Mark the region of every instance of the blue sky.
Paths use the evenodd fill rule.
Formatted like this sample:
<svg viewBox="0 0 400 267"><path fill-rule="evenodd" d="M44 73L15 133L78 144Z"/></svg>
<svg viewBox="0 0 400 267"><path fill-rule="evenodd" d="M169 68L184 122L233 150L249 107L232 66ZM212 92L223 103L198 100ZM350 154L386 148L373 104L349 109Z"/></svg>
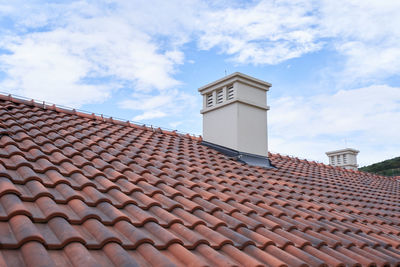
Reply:
<svg viewBox="0 0 400 267"><path fill-rule="evenodd" d="M400 1L364 1L362 0L332 1L289 0L279 1L118 1L111 0L84 1L0 1L0 91L107 115L201 135L201 99L197 88L231 73L238 71L269 82L273 85L268 94L269 146L271 151L327 163L326 151L350 147L361 150L358 159L361 166L400 155L400 26Z"/></svg>

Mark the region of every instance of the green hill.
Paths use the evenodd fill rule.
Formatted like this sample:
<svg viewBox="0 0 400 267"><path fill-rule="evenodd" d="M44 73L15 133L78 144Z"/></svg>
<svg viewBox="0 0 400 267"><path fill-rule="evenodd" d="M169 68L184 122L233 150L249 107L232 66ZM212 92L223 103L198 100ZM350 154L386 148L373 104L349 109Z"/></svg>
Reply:
<svg viewBox="0 0 400 267"><path fill-rule="evenodd" d="M400 174L400 157L398 157L391 159L387 160L367 166L359 168L360 171L362 171L379 174L379 175L392 176L399 176Z"/></svg>

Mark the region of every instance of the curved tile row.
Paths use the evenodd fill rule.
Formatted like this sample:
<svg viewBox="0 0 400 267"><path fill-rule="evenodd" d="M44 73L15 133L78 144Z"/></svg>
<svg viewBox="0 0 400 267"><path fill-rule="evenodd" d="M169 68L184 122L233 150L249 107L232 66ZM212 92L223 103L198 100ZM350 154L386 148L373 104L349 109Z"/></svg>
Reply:
<svg viewBox="0 0 400 267"><path fill-rule="evenodd" d="M197 140L183 136L137 126L127 127L108 121L103 121L53 109L44 109L33 104L18 104L5 99L6 108L0 110L0 123L7 128L8 134L0 137L0 228L4 233L4 243L8 250L25 247L32 244L42 247L48 255L71 246L80 247L76 252L93 256L94 251L115 265L116 260L108 247L112 247L127 259L144 247L171 264L184 265L179 255L185 255L202 265L215 265L225 263L235 265L259 265L269 263L274 266L368 265L398 264L400 226L400 186L398 180L343 170L316 163L270 154L270 158L277 169L265 169L243 165L199 144ZM63 225L66 230L63 236L56 227ZM133 262L146 258L142 255L133 258ZM170 248L179 248L173 253ZM58 254L57 259L64 259Z"/></svg>

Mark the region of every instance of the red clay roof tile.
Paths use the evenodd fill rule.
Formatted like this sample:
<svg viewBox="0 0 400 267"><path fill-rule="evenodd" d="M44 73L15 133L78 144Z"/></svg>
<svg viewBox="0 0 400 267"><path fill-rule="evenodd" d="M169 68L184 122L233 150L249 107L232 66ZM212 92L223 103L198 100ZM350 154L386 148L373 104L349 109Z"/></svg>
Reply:
<svg viewBox="0 0 400 267"><path fill-rule="evenodd" d="M200 144L202 139L97 116L0 95L0 242L0 266L230 266L380 266L400 264L400 179L347 170L274 154L268 155L276 169L266 169L244 165Z"/></svg>

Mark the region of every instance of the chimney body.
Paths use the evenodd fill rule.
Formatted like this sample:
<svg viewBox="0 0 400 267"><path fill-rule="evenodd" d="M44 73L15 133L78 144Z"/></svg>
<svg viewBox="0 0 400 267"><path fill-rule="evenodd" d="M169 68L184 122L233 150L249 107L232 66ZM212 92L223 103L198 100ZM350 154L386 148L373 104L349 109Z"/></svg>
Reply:
<svg viewBox="0 0 400 267"><path fill-rule="evenodd" d="M267 101L266 93L271 86L271 84L237 72L202 87L198 89L203 97L203 108L200 113L203 114L203 139L205 142L224 147L244 154L255 155L259 157L267 157L268 153L267 130L267 111L270 108L266 105Z"/></svg>
<svg viewBox="0 0 400 267"><path fill-rule="evenodd" d="M359 151L354 149L348 148L340 150L326 152L326 154L329 158L329 164L333 166L343 167L342 168L354 170L358 170L357 159L357 155Z"/></svg>

